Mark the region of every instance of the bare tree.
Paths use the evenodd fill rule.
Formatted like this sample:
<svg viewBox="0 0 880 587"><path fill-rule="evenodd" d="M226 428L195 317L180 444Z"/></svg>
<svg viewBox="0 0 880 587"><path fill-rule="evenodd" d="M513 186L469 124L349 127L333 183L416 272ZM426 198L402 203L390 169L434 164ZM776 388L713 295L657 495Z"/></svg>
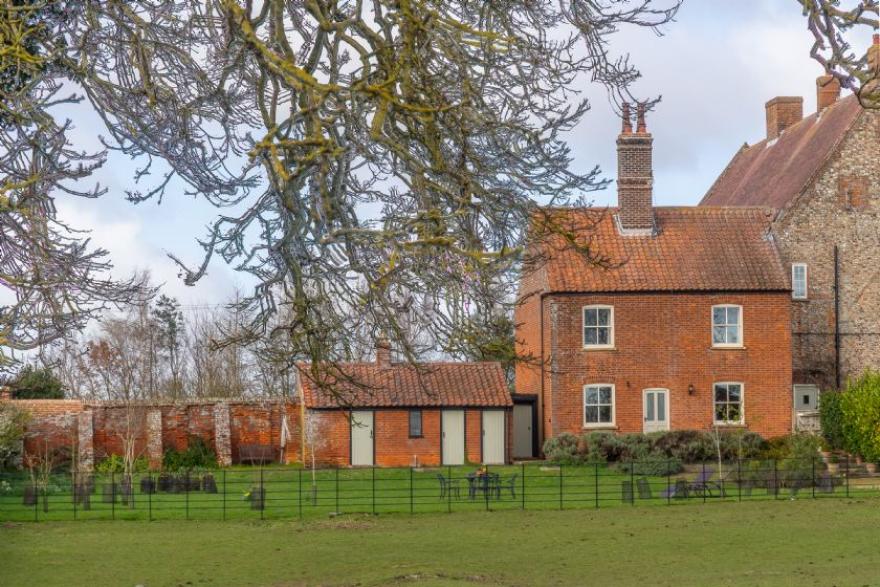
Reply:
<svg viewBox="0 0 880 587"><path fill-rule="evenodd" d="M107 146L143 161L135 180L156 180L127 194L133 202L162 197L172 178L180 178L192 193L224 209L202 240L205 258L193 267L179 260L187 284L201 279L214 255L257 278L257 288L240 303L255 337L263 334L283 303L289 310L289 321L278 328L288 339L296 357L310 362L312 372L357 356L366 343L352 337L352 324L368 318L407 360L419 358L397 317L408 312L420 319L418 331L432 331L442 346L447 333L482 327L468 308L488 305L483 296L513 291L518 266L531 260L524 245L540 199L553 206L583 204L588 193L604 186L596 169L581 174L570 169L571 155L563 137L590 108L574 91L574 81L585 78L606 88L613 103L635 100L628 89L640 74L625 55L611 55L608 38L625 25L657 31L674 17L681 0L569 0L557 3L510 0L495 2L416 0L266 0L259 2L228 0L137 0L68 3L59 17L50 16L53 3L29 3L16 17L40 19L55 66L27 72L49 88L73 81L103 120ZM13 132L27 127L11 117ZM14 111L31 111L25 100ZM581 249L590 262L592 249Z"/></svg>
<svg viewBox="0 0 880 587"><path fill-rule="evenodd" d="M866 108L880 108L880 44L876 36L880 22L880 3L876 0L798 0L808 21L808 27L815 39L810 55L823 66L827 72L840 82L841 87L850 89L858 96L861 104ZM874 46L865 53L865 47L853 46L850 39L869 29L875 32Z"/></svg>

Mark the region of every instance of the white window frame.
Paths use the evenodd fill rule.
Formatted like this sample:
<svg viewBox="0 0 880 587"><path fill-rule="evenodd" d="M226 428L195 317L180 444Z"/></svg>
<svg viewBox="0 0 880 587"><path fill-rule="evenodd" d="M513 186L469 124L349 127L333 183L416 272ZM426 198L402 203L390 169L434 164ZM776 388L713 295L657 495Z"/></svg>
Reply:
<svg viewBox="0 0 880 587"><path fill-rule="evenodd" d="M808 288L809 278L808 267L806 263L793 263L791 267L792 291L792 299L799 300L808 300ZM803 268L803 291L802 295L798 295L795 284L796 283L795 272L797 268Z"/></svg>
<svg viewBox="0 0 880 587"><path fill-rule="evenodd" d="M606 383L591 383L583 386L582 400L583 418L583 428L611 428L616 427L616 390L614 384ZM589 388L600 388L603 387L610 387L611 391L611 422L587 422L586 417L586 395ZM597 403L596 407L604 406L608 404Z"/></svg>
<svg viewBox="0 0 880 587"><path fill-rule="evenodd" d="M718 304L711 307L710 314L710 321L711 325L710 332L712 347L717 348L744 348L744 328L743 324L744 320L743 306L735 304ZM739 342L735 343L716 343L714 335L714 330L716 325L714 321L715 310L719 308L738 308L738 324ZM725 323L724 326L728 327L732 324Z"/></svg>
<svg viewBox="0 0 880 587"><path fill-rule="evenodd" d="M615 345L615 324L614 307L610 305L588 305L582 307L582 343L584 349L613 349ZM609 324L606 326L590 326L590 328L609 328L609 342L606 344L588 344L586 340L586 330L588 327L586 323L586 312L589 310L609 310Z"/></svg>
<svg viewBox="0 0 880 587"><path fill-rule="evenodd" d="M739 381L720 381L712 383L712 418L715 426L742 426L745 422L745 386L743 382ZM738 385L740 389L740 419L737 421L717 420L716 415L716 410L717 402L715 396L715 387L718 385ZM732 403L727 401L726 404ZM728 397L729 399L729 390Z"/></svg>

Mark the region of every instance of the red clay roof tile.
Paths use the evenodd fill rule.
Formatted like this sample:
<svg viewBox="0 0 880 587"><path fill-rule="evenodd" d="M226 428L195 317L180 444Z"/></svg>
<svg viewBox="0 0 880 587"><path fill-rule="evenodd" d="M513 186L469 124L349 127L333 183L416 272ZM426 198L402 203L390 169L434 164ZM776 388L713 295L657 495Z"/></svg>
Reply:
<svg viewBox="0 0 880 587"><path fill-rule="evenodd" d="M741 148L705 195L700 205L755 206L769 206L779 209L784 208L802 192L810 180L827 160L858 116L862 109L855 95L850 95L825 109L820 115L816 113L806 117L786 130L775 140L762 140L754 145Z"/></svg>
<svg viewBox="0 0 880 587"><path fill-rule="evenodd" d="M427 407L507 407L513 405L500 363L493 362L438 362L424 364L416 367L407 363L384 365L376 363L358 363L338 365L344 376L322 375L322 387L305 375L301 376L301 386L304 405L308 408L384 408ZM308 372L308 367L304 365L302 371Z"/></svg>
<svg viewBox="0 0 880 587"><path fill-rule="evenodd" d="M690 291L697 290L736 291L761 290L789 290L788 276L767 230L774 211L768 208L722 207L661 207L654 210L658 229L654 236L621 236L615 219L616 209L564 209L557 211L575 224L596 225L583 231L584 244L589 239L591 250L606 258L608 267L599 267L586 261L583 255L571 247L554 247L552 241L546 247L546 260L536 271L540 275L526 275L521 289L523 294L539 291L548 292Z"/></svg>

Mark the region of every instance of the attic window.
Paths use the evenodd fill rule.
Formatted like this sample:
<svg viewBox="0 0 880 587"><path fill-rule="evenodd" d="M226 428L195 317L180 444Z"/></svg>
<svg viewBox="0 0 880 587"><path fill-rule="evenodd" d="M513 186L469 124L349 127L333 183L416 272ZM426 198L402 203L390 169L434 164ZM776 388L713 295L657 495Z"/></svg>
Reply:
<svg viewBox="0 0 880 587"><path fill-rule="evenodd" d="M862 209L868 204L868 181L867 177L861 176L841 176L838 181L838 198L842 206L851 209Z"/></svg>

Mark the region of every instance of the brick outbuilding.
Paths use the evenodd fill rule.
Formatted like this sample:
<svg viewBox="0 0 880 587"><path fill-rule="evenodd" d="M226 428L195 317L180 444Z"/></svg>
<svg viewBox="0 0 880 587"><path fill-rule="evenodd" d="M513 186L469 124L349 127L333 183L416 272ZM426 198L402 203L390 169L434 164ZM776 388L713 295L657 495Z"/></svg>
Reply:
<svg viewBox="0 0 880 587"><path fill-rule="evenodd" d="M348 466L426 466L463 464L467 462L494 464L508 462L510 458L511 416L512 400L500 364L489 362L453 362L431 363L418 366L391 362L390 349L383 345L377 350L375 362L342 364L334 367L334 373L322 373L317 382L306 365L301 367L298 388L302 411L302 458L304 463L311 463L312 455L318 464Z"/></svg>

